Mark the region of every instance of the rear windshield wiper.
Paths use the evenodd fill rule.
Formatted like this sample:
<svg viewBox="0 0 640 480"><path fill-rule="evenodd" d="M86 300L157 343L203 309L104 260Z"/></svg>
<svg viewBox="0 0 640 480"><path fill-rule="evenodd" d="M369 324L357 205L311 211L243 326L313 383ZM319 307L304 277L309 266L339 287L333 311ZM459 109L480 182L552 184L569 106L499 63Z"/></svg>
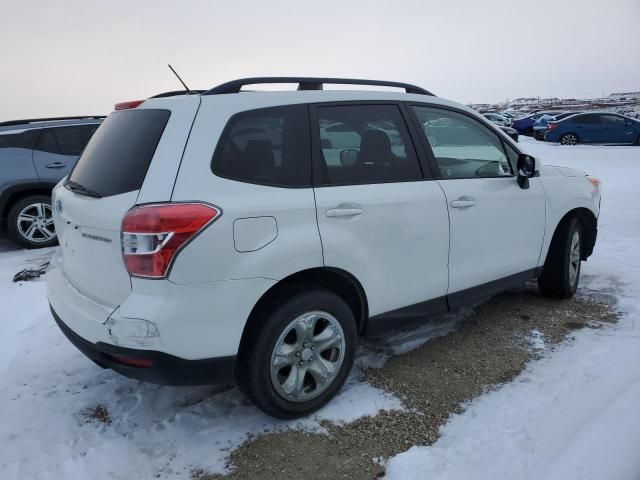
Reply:
<svg viewBox="0 0 640 480"><path fill-rule="evenodd" d="M84 186L76 182L71 180L67 180L66 185L69 189L77 193L96 198L101 198L102 195L95 191L87 188Z"/></svg>

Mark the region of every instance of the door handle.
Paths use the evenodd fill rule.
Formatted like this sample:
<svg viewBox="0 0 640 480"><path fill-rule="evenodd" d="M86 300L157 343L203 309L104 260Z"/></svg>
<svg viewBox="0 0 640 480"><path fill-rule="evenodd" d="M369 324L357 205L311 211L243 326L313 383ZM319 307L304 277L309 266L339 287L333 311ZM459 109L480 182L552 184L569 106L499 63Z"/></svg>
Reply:
<svg viewBox="0 0 640 480"><path fill-rule="evenodd" d="M327 217L349 217L359 215L363 212L361 208L335 208L333 209L329 209L325 212Z"/></svg>
<svg viewBox="0 0 640 480"><path fill-rule="evenodd" d="M476 204L475 200L467 199L459 199L451 202L450 205L453 208L468 208L473 206Z"/></svg>
<svg viewBox="0 0 640 480"><path fill-rule="evenodd" d="M46 164L45 165L46 168L56 169L63 168L66 166L64 163L58 162L55 162Z"/></svg>

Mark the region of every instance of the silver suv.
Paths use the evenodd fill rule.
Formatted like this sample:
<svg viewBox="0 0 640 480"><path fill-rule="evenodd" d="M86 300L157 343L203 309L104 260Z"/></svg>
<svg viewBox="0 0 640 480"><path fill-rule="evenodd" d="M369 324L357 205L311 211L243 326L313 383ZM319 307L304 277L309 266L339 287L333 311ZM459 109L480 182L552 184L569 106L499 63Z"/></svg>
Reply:
<svg viewBox="0 0 640 480"><path fill-rule="evenodd" d="M93 116L89 117L70 117L9 121L0 123L0 226L15 242L24 247L31 248L50 246L56 244L56 235L53 222L50 195L55 184L69 173L89 140L102 121L104 117Z"/></svg>
<svg viewBox="0 0 640 480"><path fill-rule="evenodd" d="M560 167L543 167L498 128L472 110L411 85L373 81L313 78L260 79L237 80L203 93L128 102L127 109L112 113L94 135L70 176L54 189L55 221L61 244L47 274L48 297L55 320L70 341L99 365L138 379L173 385L237 382L248 398L270 415L286 418L301 416L320 408L340 389L351 369L360 336L397 328L477 301L523 281L537 278L543 293L567 298L576 292L582 262L593 252L600 199L599 182L579 171ZM406 92L322 91L323 83L359 83L400 87ZM244 84L298 82L296 91L241 91Z"/></svg>

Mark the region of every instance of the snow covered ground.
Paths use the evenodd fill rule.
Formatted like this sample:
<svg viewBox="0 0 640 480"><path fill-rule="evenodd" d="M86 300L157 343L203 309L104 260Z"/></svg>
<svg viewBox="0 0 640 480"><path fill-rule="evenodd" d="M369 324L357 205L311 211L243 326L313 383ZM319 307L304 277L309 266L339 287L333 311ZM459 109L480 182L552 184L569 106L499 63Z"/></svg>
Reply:
<svg viewBox="0 0 640 480"><path fill-rule="evenodd" d="M321 419L347 422L364 415L372 415L381 409L401 408L399 400L361 381L356 371L342 393L325 409L303 422L279 422L265 416L246 402L235 388L224 391L219 388L169 388L140 383L93 365L64 338L49 315L43 280L13 284L10 277L26 265L46 258L49 252L18 250L8 242L0 242L0 479L153 478L188 478L191 470L221 471L228 453L250 435L295 426L319 431ZM581 288L615 294L625 315L616 327L575 332L575 341L552 352L544 350L543 339L532 335L532 347L543 351L543 359L532 363L513 383L479 398L442 428L442 438L429 448L416 447L389 460L388 475L392 478L449 478L502 479L577 478L640 479L640 321L640 188L640 147L559 147L525 139L521 142L546 163L578 167L602 178L604 194L598 244L594 256L584 266ZM445 333L452 325L447 323L404 334L389 350L399 354L422 343L430 336ZM378 365L383 354L364 351L358 362ZM109 421L100 421L90 412L102 404L109 413Z"/></svg>
<svg viewBox="0 0 640 480"><path fill-rule="evenodd" d="M617 326L600 330L586 329L574 334L575 340L562 346L539 361L531 363L515 381L472 402L465 412L452 418L441 430L442 437L430 447L415 447L391 459L387 465L387 477L398 480L421 479L581 479L640 480L640 148L592 146L561 147L523 138L521 142L530 153L541 158L543 163L581 168L603 180L603 197L598 240L594 255L583 266L581 289L612 293L618 298L618 306L624 315Z"/></svg>
<svg viewBox="0 0 640 480"><path fill-rule="evenodd" d="M11 282L14 273L29 265L35 266L48 258L50 251L20 251L4 240L0 249L0 479L109 479L190 478L191 470L222 471L228 454L251 435L292 427L321 430L319 422L324 419L340 422L348 422L365 415L373 415L381 409L402 409L399 399L361 381L356 370L345 388L333 402L311 418L295 422L277 421L263 414L245 400L236 388L225 391L214 387L164 387L141 383L96 366L75 349L62 334L51 318L46 299L44 279L16 284ZM90 411L100 405L108 410L109 422L98 421Z"/></svg>

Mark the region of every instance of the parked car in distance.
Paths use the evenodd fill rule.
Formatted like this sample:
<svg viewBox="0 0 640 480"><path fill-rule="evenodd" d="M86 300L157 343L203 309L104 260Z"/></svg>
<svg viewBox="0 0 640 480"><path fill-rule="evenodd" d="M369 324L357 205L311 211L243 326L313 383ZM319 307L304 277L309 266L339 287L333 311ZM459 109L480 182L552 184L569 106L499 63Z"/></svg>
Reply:
<svg viewBox="0 0 640 480"><path fill-rule="evenodd" d="M513 122L511 126L518 131L519 134L529 136L533 136L533 128L535 121L539 119L543 114L554 115L559 112L537 112L518 119Z"/></svg>
<svg viewBox="0 0 640 480"><path fill-rule="evenodd" d="M511 126L513 122L511 118L502 115L497 113L487 112L482 115L489 120L497 125L504 126Z"/></svg>
<svg viewBox="0 0 640 480"><path fill-rule="evenodd" d="M172 386L237 382L243 394L266 413L281 418L297 418L321 408L339 391L352 368L360 337L395 329L478 301L517 284L537 278L542 293L564 299L576 293L582 261L590 257L595 243L600 199L599 182L574 168L543 167L493 124L469 108L435 96L418 86L367 80L286 77L235 80L202 93L150 99L108 116L91 140L69 177L53 189L54 222L61 241L46 274L47 293L54 319L71 342L97 364L138 379ZM322 90L326 83L402 87L406 92ZM298 83L297 91L243 91L242 86L264 83Z"/></svg>
<svg viewBox="0 0 640 480"><path fill-rule="evenodd" d="M558 142L564 145L574 145L578 143L631 144L640 145L640 121L614 113L604 112L590 112L570 116L559 121L549 122L548 129L544 136L545 141Z"/></svg>
<svg viewBox="0 0 640 480"><path fill-rule="evenodd" d="M533 129L533 137L537 140L544 140L544 136L548 129L548 125L550 121L558 121L563 119L569 116L574 115L581 112L566 112L551 116L546 114L539 118L535 123Z"/></svg>
<svg viewBox="0 0 640 480"><path fill-rule="evenodd" d="M456 130L456 125L449 117L444 117L435 119L431 118L428 121L421 125L428 137L431 147L434 147L438 145L438 141L442 141L444 137L440 128L446 128L447 135L451 135L457 132L464 135L464 131ZM494 124L496 129L497 128L503 132L516 142L518 141L518 132L510 127L500 126ZM321 128L321 134L322 142L328 141L322 134L322 126Z"/></svg>
<svg viewBox="0 0 640 480"><path fill-rule="evenodd" d="M72 117L22 120L0 122L0 217L0 226L17 245L27 248L33 248L50 246L56 244L56 235L52 216L51 191L58 181L69 173L89 140L104 118L99 116Z"/></svg>
<svg viewBox="0 0 640 480"><path fill-rule="evenodd" d="M500 129L516 142L518 142L519 136L518 131L513 128L504 126L499 126Z"/></svg>
<svg viewBox="0 0 640 480"><path fill-rule="evenodd" d="M557 117L547 114L543 114L534 122L533 127L533 137L537 140L544 140L544 133L547 129L548 122L555 119Z"/></svg>
<svg viewBox="0 0 640 480"><path fill-rule="evenodd" d="M525 116L526 116L526 114L522 112L518 111L502 111L504 112L500 112L500 114L511 119L514 121Z"/></svg>

